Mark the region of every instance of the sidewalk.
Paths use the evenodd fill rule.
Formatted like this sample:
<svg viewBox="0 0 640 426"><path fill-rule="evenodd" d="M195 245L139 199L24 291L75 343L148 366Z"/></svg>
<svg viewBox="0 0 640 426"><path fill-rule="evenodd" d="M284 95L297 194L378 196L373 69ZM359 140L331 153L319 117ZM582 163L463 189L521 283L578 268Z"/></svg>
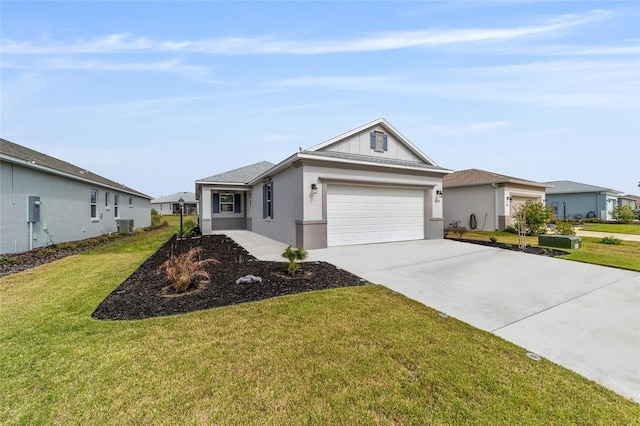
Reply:
<svg viewBox="0 0 640 426"><path fill-rule="evenodd" d="M578 236L601 238L608 237L613 237L617 238L621 240L632 241L636 241L640 242L640 235L627 234L613 233L602 232L592 231L588 231L577 229L575 234Z"/></svg>

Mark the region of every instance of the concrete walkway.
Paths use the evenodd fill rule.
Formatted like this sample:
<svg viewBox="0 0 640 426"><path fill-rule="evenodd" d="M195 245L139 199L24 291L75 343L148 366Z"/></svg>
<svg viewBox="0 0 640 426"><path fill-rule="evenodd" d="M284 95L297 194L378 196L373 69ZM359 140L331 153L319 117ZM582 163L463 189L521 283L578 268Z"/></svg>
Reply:
<svg viewBox="0 0 640 426"><path fill-rule="evenodd" d="M602 232L596 231L590 231L578 229L577 228L576 233L577 236L593 237L598 238L610 237L612 236L621 240L636 241L640 242L640 235L627 234L613 233Z"/></svg>
<svg viewBox="0 0 640 426"><path fill-rule="evenodd" d="M446 240L421 240L405 242L338 247L310 251L309 260L323 260L350 271L372 282L381 284L437 310L501 337L614 390L620 394L640 402L640 273ZM279 256L287 245L247 231L224 232L261 260L284 260Z"/></svg>

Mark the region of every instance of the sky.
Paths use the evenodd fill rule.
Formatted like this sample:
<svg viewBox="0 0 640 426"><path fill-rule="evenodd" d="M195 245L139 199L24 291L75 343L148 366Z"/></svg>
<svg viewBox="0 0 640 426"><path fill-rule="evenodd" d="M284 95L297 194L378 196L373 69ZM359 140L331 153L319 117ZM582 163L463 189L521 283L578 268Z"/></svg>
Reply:
<svg viewBox="0 0 640 426"><path fill-rule="evenodd" d="M440 166L454 171L475 168L539 182L568 179L640 196L640 1L389 1L177 2L125 1L39 2L3 0L0 4L0 137L69 162L154 197L195 190L195 180L261 161L280 162L292 154L383 117Z"/></svg>

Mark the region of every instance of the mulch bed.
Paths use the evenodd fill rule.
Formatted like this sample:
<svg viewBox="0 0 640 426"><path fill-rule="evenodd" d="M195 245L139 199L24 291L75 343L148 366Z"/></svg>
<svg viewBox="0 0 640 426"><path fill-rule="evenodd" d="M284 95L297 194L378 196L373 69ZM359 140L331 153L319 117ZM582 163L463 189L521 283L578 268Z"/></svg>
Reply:
<svg viewBox="0 0 640 426"><path fill-rule="evenodd" d="M447 237L449 239L462 242L505 249L514 251L523 252L517 244L508 244L504 243L470 239L455 238ZM524 252L527 253L551 257L566 255L570 253L562 250L550 248L531 246L527 246Z"/></svg>
<svg viewBox="0 0 640 426"><path fill-rule="evenodd" d="M206 235L201 237L182 240L171 239L149 258L99 305L92 315L93 318L103 320L133 320L186 313L201 310L262 300L274 297L311 291L343 287L366 285L366 281L355 275L325 262L302 262L302 268L292 276L286 272L287 262L273 262L259 261L226 235ZM215 258L221 264L206 264L205 269L212 277L211 282L204 284L192 283L185 293L176 293L164 273L159 272L159 268L171 255L185 252L195 247L200 247L204 250L200 254L201 259ZM262 282L236 284L236 280L247 275L262 277Z"/></svg>

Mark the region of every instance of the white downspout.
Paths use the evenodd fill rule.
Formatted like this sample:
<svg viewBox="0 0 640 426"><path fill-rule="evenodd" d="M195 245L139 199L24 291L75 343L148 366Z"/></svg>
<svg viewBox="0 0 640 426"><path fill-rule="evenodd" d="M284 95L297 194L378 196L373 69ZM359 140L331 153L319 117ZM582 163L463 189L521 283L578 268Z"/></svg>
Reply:
<svg viewBox="0 0 640 426"><path fill-rule="evenodd" d="M33 248L33 222L29 222L29 250L32 250Z"/></svg>
<svg viewBox="0 0 640 426"><path fill-rule="evenodd" d="M498 218L498 185L495 183L491 183L494 188L494 229L497 231L499 229Z"/></svg>

